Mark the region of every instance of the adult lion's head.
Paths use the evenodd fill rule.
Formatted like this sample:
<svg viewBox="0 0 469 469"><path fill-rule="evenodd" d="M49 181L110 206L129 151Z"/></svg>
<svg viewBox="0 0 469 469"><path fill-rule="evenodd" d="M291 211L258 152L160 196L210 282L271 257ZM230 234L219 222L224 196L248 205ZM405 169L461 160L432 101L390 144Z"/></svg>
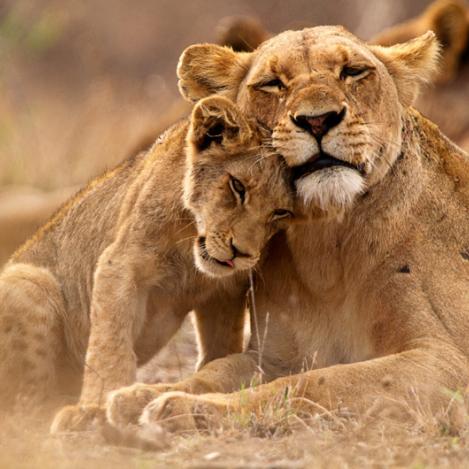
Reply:
<svg viewBox="0 0 469 469"><path fill-rule="evenodd" d="M228 48L209 44L192 46L185 50L178 65L179 86L184 97L194 102L213 93L222 94L236 100L244 111L272 130L272 144L283 155L290 166L295 168L298 192L305 200L326 211L350 206L357 196L383 178L400 153L402 134L402 111L415 101L421 84L430 78L436 67L438 56L438 44L433 33L429 32L409 42L391 47L372 46L366 44L341 27L322 26L298 31L287 31L265 42L252 53L238 53Z"/></svg>

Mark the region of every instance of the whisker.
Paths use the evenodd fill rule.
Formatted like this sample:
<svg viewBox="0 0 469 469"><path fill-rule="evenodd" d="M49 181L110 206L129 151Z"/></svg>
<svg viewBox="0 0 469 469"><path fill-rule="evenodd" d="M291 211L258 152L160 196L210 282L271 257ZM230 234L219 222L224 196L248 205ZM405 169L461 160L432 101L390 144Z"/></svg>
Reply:
<svg viewBox="0 0 469 469"><path fill-rule="evenodd" d="M192 236L186 237L176 241L175 244L178 245L176 244L181 244L187 241L193 239L191 240L195 240L198 237L193 235Z"/></svg>

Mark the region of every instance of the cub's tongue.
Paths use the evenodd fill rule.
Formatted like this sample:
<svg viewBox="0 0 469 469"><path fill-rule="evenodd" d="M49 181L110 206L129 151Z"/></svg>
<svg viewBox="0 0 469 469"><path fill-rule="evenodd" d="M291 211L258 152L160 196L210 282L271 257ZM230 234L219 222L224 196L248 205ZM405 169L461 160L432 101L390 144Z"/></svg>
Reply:
<svg viewBox="0 0 469 469"><path fill-rule="evenodd" d="M226 266L232 268L234 268L234 262L231 258L231 260L224 260L222 261L218 259L215 259L218 264Z"/></svg>

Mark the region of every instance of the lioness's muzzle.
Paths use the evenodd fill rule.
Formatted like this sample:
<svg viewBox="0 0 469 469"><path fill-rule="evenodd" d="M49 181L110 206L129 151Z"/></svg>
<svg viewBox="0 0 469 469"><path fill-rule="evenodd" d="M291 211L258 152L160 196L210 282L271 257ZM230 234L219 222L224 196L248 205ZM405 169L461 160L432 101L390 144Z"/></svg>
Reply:
<svg viewBox="0 0 469 469"><path fill-rule="evenodd" d="M311 158L305 163L301 165L292 168L293 178L295 180L299 179L307 175L320 170L333 167L340 166L348 168L355 170L361 174L364 175L364 170L361 166L357 166L345 161L336 158L326 153L322 152L315 155Z"/></svg>

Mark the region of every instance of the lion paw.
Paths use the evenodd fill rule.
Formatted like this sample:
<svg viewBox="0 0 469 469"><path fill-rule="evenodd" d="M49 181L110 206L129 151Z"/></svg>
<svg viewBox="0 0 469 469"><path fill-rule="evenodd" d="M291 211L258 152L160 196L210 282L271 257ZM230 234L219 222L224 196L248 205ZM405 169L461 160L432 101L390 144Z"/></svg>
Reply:
<svg viewBox="0 0 469 469"><path fill-rule="evenodd" d="M108 422L112 425L118 427L122 427L131 424L136 424L142 412L146 405L171 388L166 385L151 385L140 383L136 384L116 390L108 394L106 409L106 414Z"/></svg>
<svg viewBox="0 0 469 469"><path fill-rule="evenodd" d="M104 419L104 409L97 406L83 406L75 405L73 406L67 406L61 409L56 415L52 423L50 430L52 434L64 432L80 432L94 429L103 423Z"/></svg>
<svg viewBox="0 0 469 469"><path fill-rule="evenodd" d="M216 403L205 397L193 395L182 392L169 392L159 397L148 404L145 408L140 418L139 423L144 426L151 425L156 423L165 430L174 433L181 433L192 432L198 430L204 431L211 430L219 426L222 420L223 415L227 409L223 404Z"/></svg>

